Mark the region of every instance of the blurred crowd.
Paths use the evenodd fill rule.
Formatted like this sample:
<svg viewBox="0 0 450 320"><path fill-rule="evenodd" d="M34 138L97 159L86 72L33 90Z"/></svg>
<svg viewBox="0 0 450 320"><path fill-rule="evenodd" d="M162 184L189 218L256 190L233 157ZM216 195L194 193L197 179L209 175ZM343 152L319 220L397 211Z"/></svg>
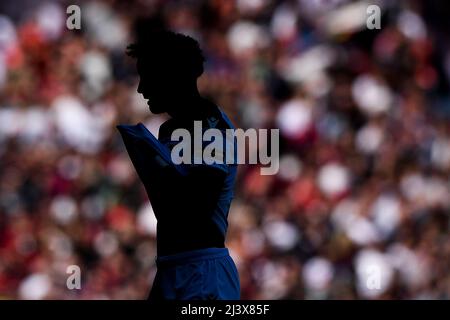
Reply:
<svg viewBox="0 0 450 320"><path fill-rule="evenodd" d="M239 128L280 128L280 171L274 176L262 176L257 165L240 165L235 198L230 211L227 244L239 269L243 299L450 299L450 33L450 3L443 1L388 1L248 0L172 1L155 0L39 1L17 0L0 4L0 299L145 299L155 274L155 240L156 222L150 203L129 159L115 125L142 122L155 134L166 117L151 115L143 98L136 92L138 80L133 60L123 53L132 40L136 21L151 16L175 31L197 38L207 59L203 76L198 80L201 93L218 104ZM76 3L81 9L81 30L66 29L66 7ZM375 2L381 7L381 29L367 29L367 7ZM69 265L81 267L81 290L69 290L66 285Z"/></svg>

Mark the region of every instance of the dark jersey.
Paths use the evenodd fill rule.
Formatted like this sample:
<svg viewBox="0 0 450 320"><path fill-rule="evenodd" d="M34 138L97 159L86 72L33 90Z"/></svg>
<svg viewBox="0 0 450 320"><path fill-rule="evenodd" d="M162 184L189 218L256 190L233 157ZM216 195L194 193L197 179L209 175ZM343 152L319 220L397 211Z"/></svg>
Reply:
<svg viewBox="0 0 450 320"><path fill-rule="evenodd" d="M220 163L206 164L206 162L176 165L171 161L170 152L176 143L170 139L173 131L180 128L188 130L194 139L194 120L169 119L160 128L158 140L141 124L133 126L123 125L118 126L130 157L137 172L146 189L157 219L157 248L159 256L166 255L192 250L211 247L224 247L225 237L228 224L227 218L233 195L234 184L237 170L236 161L232 164ZM212 128L219 129L223 134L225 144L225 130L234 128L228 118L221 110L214 106L202 120L203 131ZM202 146L205 147L210 142L204 142ZM233 143L235 158L237 152ZM224 145L224 154L228 148Z"/></svg>

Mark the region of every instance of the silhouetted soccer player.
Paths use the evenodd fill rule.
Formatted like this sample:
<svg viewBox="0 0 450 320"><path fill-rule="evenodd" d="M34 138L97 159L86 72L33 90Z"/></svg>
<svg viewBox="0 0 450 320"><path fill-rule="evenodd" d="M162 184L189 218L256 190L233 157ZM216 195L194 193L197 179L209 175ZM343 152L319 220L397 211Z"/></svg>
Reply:
<svg viewBox="0 0 450 320"><path fill-rule="evenodd" d="M172 299L239 299L240 295L239 279L236 267L224 245L227 226L227 216L232 199L236 172L236 164L188 164L174 165L170 158L170 150L176 142L170 140L173 130L180 128L187 129L193 137L194 120L201 121L203 129L216 128L222 131L233 127L226 115L213 103L201 97L197 88L197 79L203 72L203 56L198 44L193 38L168 31L151 32L128 47L128 54L137 59L137 68L140 78L138 90L148 102L151 112L157 114L166 112L172 117L160 126L158 140L141 124L118 126L131 159L146 189L157 219L157 273L149 296L149 300Z"/></svg>

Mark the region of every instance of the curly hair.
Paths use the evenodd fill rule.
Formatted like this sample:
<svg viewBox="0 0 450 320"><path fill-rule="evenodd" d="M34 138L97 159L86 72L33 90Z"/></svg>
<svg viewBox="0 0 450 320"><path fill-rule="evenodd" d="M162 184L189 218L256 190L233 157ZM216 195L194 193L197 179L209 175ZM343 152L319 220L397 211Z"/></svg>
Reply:
<svg viewBox="0 0 450 320"><path fill-rule="evenodd" d="M149 32L145 35L145 38L141 37L138 41L129 45L126 53L130 56L139 59L151 59L158 64L169 65L189 74L196 78L202 75L203 71L203 64L205 59L201 50L199 44L196 40L189 36L166 30L163 31Z"/></svg>

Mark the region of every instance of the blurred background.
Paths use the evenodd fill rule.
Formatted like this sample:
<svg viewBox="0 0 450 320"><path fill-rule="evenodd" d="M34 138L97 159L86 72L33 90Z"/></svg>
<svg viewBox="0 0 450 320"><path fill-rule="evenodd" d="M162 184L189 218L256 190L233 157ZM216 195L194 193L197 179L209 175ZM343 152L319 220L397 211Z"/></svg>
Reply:
<svg viewBox="0 0 450 320"><path fill-rule="evenodd" d="M244 0L178 1L149 0L131 1L37 1L17 0L0 3L0 299L145 299L155 274L155 219L143 187L131 164L115 124L144 122L155 135L165 116L152 116L143 98L136 92L138 80L133 60L123 53L139 20L150 16L166 24L171 29L198 39L207 59L204 75L198 80L201 92L222 107L238 128L280 128L281 142L280 171L274 176L262 176L257 165L240 166L235 198L229 216L227 244L240 272L243 299L450 299L450 32L450 5L448 1ZM81 30L68 30L66 8L74 3L81 8ZM377 4L381 9L381 29L369 30L366 25L368 5ZM81 290L69 290L66 286L68 265L81 267Z"/></svg>

